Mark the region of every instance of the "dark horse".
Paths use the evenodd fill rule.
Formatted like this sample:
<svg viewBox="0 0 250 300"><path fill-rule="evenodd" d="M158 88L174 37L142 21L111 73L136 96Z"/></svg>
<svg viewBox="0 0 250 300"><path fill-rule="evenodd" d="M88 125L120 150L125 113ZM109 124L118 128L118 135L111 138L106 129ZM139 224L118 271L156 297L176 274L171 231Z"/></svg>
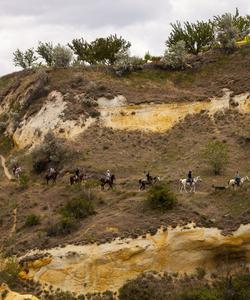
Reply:
<svg viewBox="0 0 250 300"><path fill-rule="evenodd" d="M147 178L140 179L139 182L139 189L141 190L145 190L147 184L148 185L150 186L160 181L160 177L159 176L155 176L153 177L149 175L149 172L146 176Z"/></svg>
<svg viewBox="0 0 250 300"><path fill-rule="evenodd" d="M45 177L45 178L47 182L48 185L50 180L52 180L53 183L56 183L57 177L59 173L57 172L59 171L55 171L55 172L51 174L47 174Z"/></svg>
<svg viewBox="0 0 250 300"><path fill-rule="evenodd" d="M102 190L104 190L104 188L106 184L109 185L110 189L113 189L115 179L116 179L114 174L112 174L110 178L110 179L105 178L107 177L102 177L100 180Z"/></svg>
<svg viewBox="0 0 250 300"><path fill-rule="evenodd" d="M79 176L75 175L70 176L70 183L71 185L75 184L80 183L82 182L84 178L84 174L80 174Z"/></svg>

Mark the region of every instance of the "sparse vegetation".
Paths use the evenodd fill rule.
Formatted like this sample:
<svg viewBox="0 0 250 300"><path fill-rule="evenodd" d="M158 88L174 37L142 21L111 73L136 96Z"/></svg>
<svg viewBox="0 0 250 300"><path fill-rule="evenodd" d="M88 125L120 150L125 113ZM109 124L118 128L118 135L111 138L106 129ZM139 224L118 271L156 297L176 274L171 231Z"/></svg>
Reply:
<svg viewBox="0 0 250 300"><path fill-rule="evenodd" d="M119 300L135 300L139 299L144 300L159 300L163 299L176 300L227 300L231 299L240 300L248 300L250 295L250 276L248 272L234 276L229 276L215 280L211 286L206 280L198 280L187 276L183 278L177 278L167 275L160 277L149 274L144 274L133 280L127 282L119 291Z"/></svg>
<svg viewBox="0 0 250 300"><path fill-rule="evenodd" d="M141 69L144 62L140 57L132 56L128 55L130 54L126 52L124 53L118 53L117 57L116 55L116 60L114 66L115 73L120 76L125 75L133 71L139 70Z"/></svg>
<svg viewBox="0 0 250 300"><path fill-rule="evenodd" d="M19 270L19 266L17 260L14 258L10 258L2 257L1 255L0 268L0 280L1 284L3 282L7 284L10 288L16 288L20 283L18 276Z"/></svg>
<svg viewBox="0 0 250 300"><path fill-rule="evenodd" d="M168 210L173 208L177 201L176 195L173 193L167 185L160 183L157 184L151 187L148 193L147 202L150 207L154 209Z"/></svg>
<svg viewBox="0 0 250 300"><path fill-rule="evenodd" d="M25 222L25 226L28 227L32 227L38 225L40 222L40 217L34 214L31 214L27 215Z"/></svg>
<svg viewBox="0 0 250 300"><path fill-rule="evenodd" d="M213 140L215 141L210 141L207 145L203 153L203 156L208 164L210 165L215 175L219 175L224 170L228 163L229 158L227 145L222 142L218 140Z"/></svg>
<svg viewBox="0 0 250 300"><path fill-rule="evenodd" d="M22 172L22 173L19 174L19 184L21 189L27 189L29 185L29 178L27 174Z"/></svg>

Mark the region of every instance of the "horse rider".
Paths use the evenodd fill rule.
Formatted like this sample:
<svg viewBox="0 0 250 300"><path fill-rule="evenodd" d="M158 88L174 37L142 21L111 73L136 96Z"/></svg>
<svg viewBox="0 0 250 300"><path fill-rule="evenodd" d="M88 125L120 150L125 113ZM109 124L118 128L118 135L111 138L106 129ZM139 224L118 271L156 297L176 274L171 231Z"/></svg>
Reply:
<svg viewBox="0 0 250 300"><path fill-rule="evenodd" d="M188 174L187 179L187 183L188 181L191 185L193 182L193 178L192 171L189 171Z"/></svg>
<svg viewBox="0 0 250 300"><path fill-rule="evenodd" d="M56 173L56 171L54 167L50 167L49 170L48 175L51 176Z"/></svg>
<svg viewBox="0 0 250 300"><path fill-rule="evenodd" d="M77 167L75 171L75 178L78 179L80 175L80 169Z"/></svg>
<svg viewBox="0 0 250 300"><path fill-rule="evenodd" d="M147 181L150 182L151 182L153 178L152 177L150 174L149 170L146 175Z"/></svg>
<svg viewBox="0 0 250 300"><path fill-rule="evenodd" d="M110 170L107 170L105 174L106 181L107 179L108 181L111 180L111 174Z"/></svg>
<svg viewBox="0 0 250 300"><path fill-rule="evenodd" d="M237 186L240 186L241 181L241 177L239 173L239 171L237 171L235 177L235 182Z"/></svg>
<svg viewBox="0 0 250 300"><path fill-rule="evenodd" d="M12 168L13 174L14 176L16 174L16 170L17 170L19 166L18 163L14 163Z"/></svg>

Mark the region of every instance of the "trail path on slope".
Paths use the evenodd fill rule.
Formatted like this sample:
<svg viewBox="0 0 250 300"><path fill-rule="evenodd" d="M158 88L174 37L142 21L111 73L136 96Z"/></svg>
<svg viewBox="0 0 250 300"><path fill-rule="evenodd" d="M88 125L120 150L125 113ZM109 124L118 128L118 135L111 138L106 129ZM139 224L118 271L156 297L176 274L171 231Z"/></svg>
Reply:
<svg viewBox="0 0 250 300"><path fill-rule="evenodd" d="M9 171L6 166L6 162L5 158L1 155L0 154L1 164L3 168L4 172L4 173L8 180L12 180L12 177Z"/></svg>
<svg viewBox="0 0 250 300"><path fill-rule="evenodd" d="M1 155L0 154L1 164L3 168L4 172L4 173L8 180L12 180L13 179L7 167L6 166L6 162L5 158ZM11 236L16 232L17 216L17 208L14 208L13 213L13 225L11 229L10 236Z"/></svg>

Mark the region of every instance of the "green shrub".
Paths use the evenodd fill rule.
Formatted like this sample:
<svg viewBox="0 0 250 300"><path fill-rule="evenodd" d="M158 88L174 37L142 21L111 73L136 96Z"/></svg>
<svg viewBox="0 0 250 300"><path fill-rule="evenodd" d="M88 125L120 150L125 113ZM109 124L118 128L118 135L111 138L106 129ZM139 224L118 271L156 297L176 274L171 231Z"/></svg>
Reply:
<svg viewBox="0 0 250 300"><path fill-rule="evenodd" d="M142 274L142 275L135 279L129 281L122 286L119 291L119 299L122 300L165 300L168 298L165 290L160 287L159 284L159 280L157 280L154 276L150 276Z"/></svg>
<svg viewBox="0 0 250 300"><path fill-rule="evenodd" d="M208 165L210 165L215 175L219 175L227 165L229 157L228 153L228 149L227 145L218 140L213 140L215 141L210 141L203 152L203 156L206 161Z"/></svg>
<svg viewBox="0 0 250 300"><path fill-rule="evenodd" d="M122 53L118 53L116 56L116 60L114 64L113 68L116 74L116 75L121 76L125 75L133 71L136 71L142 69L142 65L144 64L144 60L142 58L135 56L130 56L128 52L124 52Z"/></svg>
<svg viewBox="0 0 250 300"><path fill-rule="evenodd" d="M185 292L182 293L179 299L182 300L224 300L224 299L220 291L214 288L210 288L209 287L205 288L197 289Z"/></svg>
<svg viewBox="0 0 250 300"><path fill-rule="evenodd" d="M94 214L94 207L92 202L88 200L86 200L82 198L76 198L67 202L64 207L60 211L63 216L67 218L68 217L69 217L77 219L83 219L89 216L90 215Z"/></svg>
<svg viewBox="0 0 250 300"><path fill-rule="evenodd" d="M33 166L34 171L39 174L40 173L48 169L48 167L50 164L56 167L57 167L70 157L72 157L73 153L73 152L68 149L64 144L62 140L55 137L55 136L52 132L48 132L44 139L43 144L35 148L32 154Z"/></svg>
<svg viewBox="0 0 250 300"><path fill-rule="evenodd" d="M57 223L51 224L47 227L47 235L50 236L57 236L70 234L72 232L77 228L77 224L75 219L73 217L69 217L69 216L67 217L62 217Z"/></svg>
<svg viewBox="0 0 250 300"><path fill-rule="evenodd" d="M235 26L234 21L232 14L228 13L227 13L220 16L218 16L214 17L214 22L217 35L217 39L222 48L223 49L227 52L231 52L236 49L236 42L239 36L239 31L237 27Z"/></svg>
<svg viewBox="0 0 250 300"><path fill-rule="evenodd" d="M63 68L68 67L69 67L71 62L73 58L73 54L71 50L67 47L59 44L53 48L53 66L58 68L63 67Z"/></svg>
<svg viewBox="0 0 250 300"><path fill-rule="evenodd" d="M25 225L27 227L32 227L38 225L40 222L40 217L34 214L29 214L29 216L28 214L26 218Z"/></svg>
<svg viewBox="0 0 250 300"><path fill-rule="evenodd" d="M25 173L20 173L19 176L19 184L22 189L27 189L29 185L29 178L27 174Z"/></svg>
<svg viewBox="0 0 250 300"><path fill-rule="evenodd" d="M19 271L19 266L17 260L14 258L8 258L0 257L1 260L0 265L0 283L4 282L5 283L11 288L13 287L14 288L18 285L19 281L18 275Z"/></svg>
<svg viewBox="0 0 250 300"><path fill-rule="evenodd" d="M11 150L13 146L13 144L12 139L7 136L3 135L5 136L1 136L0 141L0 152L3 154L8 154Z"/></svg>
<svg viewBox="0 0 250 300"><path fill-rule="evenodd" d="M185 42L185 41L180 40L182 41L178 41L175 45L171 45L166 51L164 55L163 61L174 69L184 69L187 64L187 60L188 54L186 49Z"/></svg>
<svg viewBox="0 0 250 300"><path fill-rule="evenodd" d="M153 186L152 186L148 193L147 202L150 207L154 209L160 209L165 210L172 209L176 203L177 201L176 195L170 190L168 186L161 183L159 183Z"/></svg>

